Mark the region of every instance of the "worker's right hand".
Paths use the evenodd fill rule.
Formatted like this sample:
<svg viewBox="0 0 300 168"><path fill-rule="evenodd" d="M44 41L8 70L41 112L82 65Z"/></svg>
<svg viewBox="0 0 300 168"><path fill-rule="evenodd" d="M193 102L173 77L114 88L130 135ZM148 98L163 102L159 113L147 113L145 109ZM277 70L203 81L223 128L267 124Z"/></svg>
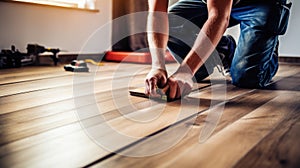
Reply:
<svg viewBox="0 0 300 168"><path fill-rule="evenodd" d="M179 70L172 75L168 78L167 83L165 87L161 89L162 92L167 94L168 100L171 101L178 99L187 95L191 92L193 85L193 75L190 73L183 71L185 72L183 72Z"/></svg>
<svg viewBox="0 0 300 168"><path fill-rule="evenodd" d="M166 85L167 81L167 71L163 69L151 69L147 76L146 75L145 84L145 94L149 95L154 97L157 96L157 86L158 88L162 88Z"/></svg>

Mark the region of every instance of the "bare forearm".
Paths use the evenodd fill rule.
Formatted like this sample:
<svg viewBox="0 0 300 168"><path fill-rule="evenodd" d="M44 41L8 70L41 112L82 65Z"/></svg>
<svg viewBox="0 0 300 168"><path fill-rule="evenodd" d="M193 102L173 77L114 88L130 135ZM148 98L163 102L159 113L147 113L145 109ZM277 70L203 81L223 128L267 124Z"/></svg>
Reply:
<svg viewBox="0 0 300 168"><path fill-rule="evenodd" d="M168 21L167 14L164 18L163 14L159 13L151 14L149 14L148 19L148 31L147 29L148 35L148 39L149 47L152 58L152 67L155 68L165 69L165 54L168 38Z"/></svg>
<svg viewBox="0 0 300 168"><path fill-rule="evenodd" d="M221 38L225 31L228 25L231 7L231 2L227 2L227 6L223 7L225 8L220 10L223 12L217 11L214 9L209 9L213 7L210 7L209 5L223 5L221 4L210 4L208 3L209 12L209 17L205 24L203 26L192 48L192 49L182 63L180 68L179 71L182 70L188 70L194 75L197 70L202 66L207 59L212 53L216 47ZM216 1L212 2L215 3Z"/></svg>
<svg viewBox="0 0 300 168"><path fill-rule="evenodd" d="M161 1L153 0L149 0L149 11L147 25L147 36L150 50L152 58L152 67L154 68L161 69L165 69L165 53L167 45L169 30L167 10L168 2L165 0L159 0Z"/></svg>
<svg viewBox="0 0 300 168"><path fill-rule="evenodd" d="M204 63L214 50L226 29L225 25L222 20L220 21L214 20L212 21L208 20L205 25L204 25L195 42L192 48L192 49L184 60L181 65L181 68L186 69L187 67L194 76L195 73ZM209 28L214 28L212 27L216 27L219 29L213 30Z"/></svg>

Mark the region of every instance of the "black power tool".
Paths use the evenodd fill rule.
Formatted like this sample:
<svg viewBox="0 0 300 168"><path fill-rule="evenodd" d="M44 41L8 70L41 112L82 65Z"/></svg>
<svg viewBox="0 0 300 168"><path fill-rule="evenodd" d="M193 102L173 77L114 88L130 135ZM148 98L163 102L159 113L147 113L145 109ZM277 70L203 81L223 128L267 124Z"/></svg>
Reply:
<svg viewBox="0 0 300 168"><path fill-rule="evenodd" d="M47 52L51 52L54 54L51 57L54 63L54 65L57 65L58 61L59 61L57 53L58 54L60 51L60 49L56 48L46 48L43 46L41 46L37 44L28 44L27 47L27 54L29 55L33 55L37 57L41 53Z"/></svg>

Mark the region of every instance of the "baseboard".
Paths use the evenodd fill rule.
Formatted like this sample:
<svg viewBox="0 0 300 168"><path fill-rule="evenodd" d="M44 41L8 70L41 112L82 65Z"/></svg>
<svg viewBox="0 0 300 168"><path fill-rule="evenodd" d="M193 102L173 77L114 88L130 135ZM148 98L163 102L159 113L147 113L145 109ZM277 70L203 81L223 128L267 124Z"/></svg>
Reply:
<svg viewBox="0 0 300 168"><path fill-rule="evenodd" d="M76 60L81 59L79 60L88 59L92 59L96 61L99 61L103 59L105 54L106 53L90 53L86 54L68 53L64 53L62 54L58 54L59 60L59 64L69 64L72 60ZM44 54L39 56L39 61L41 65L44 65L53 64L53 61L50 56L52 55L50 54Z"/></svg>
<svg viewBox="0 0 300 168"><path fill-rule="evenodd" d="M282 63L288 63L299 64L300 62L300 57L285 56L280 56L279 58L279 62Z"/></svg>

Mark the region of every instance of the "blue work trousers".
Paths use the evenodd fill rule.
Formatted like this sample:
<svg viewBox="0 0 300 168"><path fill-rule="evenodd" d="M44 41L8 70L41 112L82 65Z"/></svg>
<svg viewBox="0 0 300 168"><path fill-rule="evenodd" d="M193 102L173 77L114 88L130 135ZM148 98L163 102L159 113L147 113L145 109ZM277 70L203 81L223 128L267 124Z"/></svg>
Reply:
<svg viewBox="0 0 300 168"><path fill-rule="evenodd" d="M230 73L234 85L241 87L251 88L264 87L269 83L278 70L278 35L273 32L276 21L276 0L270 0L259 1L253 0L242 0L239 4L233 6L232 8L229 27L239 24L240 30L240 34L231 64ZM208 18L207 5L200 0L180 0L169 8L169 15L170 35L168 44L168 48L178 61L181 62L189 52L193 43L199 32L199 31ZM212 73L213 67L202 66L195 75L195 79L202 79ZM209 59L207 61L212 62L214 61ZM178 19L178 16L184 19Z"/></svg>

